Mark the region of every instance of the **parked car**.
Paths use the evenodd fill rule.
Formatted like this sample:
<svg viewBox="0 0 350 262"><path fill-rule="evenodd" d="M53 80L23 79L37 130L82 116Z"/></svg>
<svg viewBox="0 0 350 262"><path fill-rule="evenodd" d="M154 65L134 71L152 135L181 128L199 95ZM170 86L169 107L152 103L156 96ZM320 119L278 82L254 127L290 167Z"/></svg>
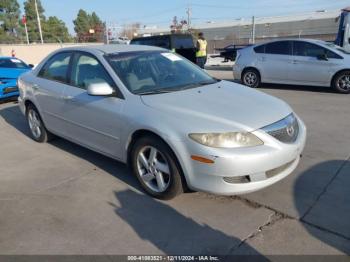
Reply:
<svg viewBox="0 0 350 262"><path fill-rule="evenodd" d="M17 83L17 79L21 74L30 70L32 66L25 63L21 60L17 58L11 57L1 57L0 55L0 99L1 99L18 96L19 95L18 90Z"/></svg>
<svg viewBox="0 0 350 262"><path fill-rule="evenodd" d="M187 188L224 195L242 194L258 190L273 184L289 175L297 167L306 139L306 129L302 121L285 102L271 96L235 83L216 80L192 63L178 55L160 48L134 45L97 46L64 48L51 54L32 71L21 76L18 82L20 90L19 105L27 119L32 138L38 142L45 142L52 138L54 134L125 163L129 164L145 191L155 197L169 200Z"/></svg>
<svg viewBox="0 0 350 262"><path fill-rule="evenodd" d="M328 86L340 93L350 93L350 55L343 49L333 44L319 40L290 39L288 40L279 40L253 46L240 50L233 69L235 79L241 79L242 83L251 87L257 87L262 83L290 84L295 85L324 86Z"/></svg>
<svg viewBox="0 0 350 262"><path fill-rule="evenodd" d="M143 45L155 46L167 49L177 53L181 55L196 64L196 47L195 42L192 35L188 34L169 34L167 35L163 35L151 36L135 38L131 40L130 44Z"/></svg>

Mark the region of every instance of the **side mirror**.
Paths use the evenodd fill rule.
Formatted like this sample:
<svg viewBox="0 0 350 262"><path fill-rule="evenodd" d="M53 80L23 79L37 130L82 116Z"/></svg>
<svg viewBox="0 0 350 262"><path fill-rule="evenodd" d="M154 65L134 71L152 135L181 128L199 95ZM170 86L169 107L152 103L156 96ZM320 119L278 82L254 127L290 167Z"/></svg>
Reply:
<svg viewBox="0 0 350 262"><path fill-rule="evenodd" d="M114 92L114 90L108 83L102 82L98 83L90 83L88 86L87 91L88 95L95 96L109 96L113 94Z"/></svg>
<svg viewBox="0 0 350 262"><path fill-rule="evenodd" d="M29 64L27 65L31 68L34 68L34 65L33 64Z"/></svg>
<svg viewBox="0 0 350 262"><path fill-rule="evenodd" d="M318 55L317 58L318 60L327 61L328 61L328 58L326 54L320 54L322 55Z"/></svg>

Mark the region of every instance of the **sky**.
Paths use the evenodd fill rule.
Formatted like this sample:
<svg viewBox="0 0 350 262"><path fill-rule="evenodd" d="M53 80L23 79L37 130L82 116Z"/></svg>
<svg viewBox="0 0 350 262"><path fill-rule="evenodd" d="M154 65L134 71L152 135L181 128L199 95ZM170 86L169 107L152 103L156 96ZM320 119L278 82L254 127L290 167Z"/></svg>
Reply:
<svg viewBox="0 0 350 262"><path fill-rule="evenodd" d="M121 26L128 23L138 22L148 25L156 25L163 28L169 27L174 16L176 16L180 19L187 17L186 12L186 7L191 6L192 12L192 24L199 24L203 22L212 21L227 20L226 21L254 16L260 17L284 15L314 11L319 10L335 10L343 8L350 5L350 0L230 0L175 0L171 1L159 0L56 0L41 0L46 16L56 16L65 22L71 33L74 33L74 26L72 21L75 19L79 9L83 9L89 12L95 11L101 20ZM23 4L24 0L19 0L23 11Z"/></svg>

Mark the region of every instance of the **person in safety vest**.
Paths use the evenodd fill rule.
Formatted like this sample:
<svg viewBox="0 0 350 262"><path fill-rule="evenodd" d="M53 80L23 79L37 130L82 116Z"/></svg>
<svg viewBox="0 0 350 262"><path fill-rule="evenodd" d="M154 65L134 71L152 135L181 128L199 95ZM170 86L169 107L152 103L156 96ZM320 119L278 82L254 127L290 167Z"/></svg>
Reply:
<svg viewBox="0 0 350 262"><path fill-rule="evenodd" d="M197 47L196 58L196 62L198 66L204 69L204 67L207 61L207 42L205 38L204 39L204 35L201 31L198 36L199 36L198 40L197 41Z"/></svg>

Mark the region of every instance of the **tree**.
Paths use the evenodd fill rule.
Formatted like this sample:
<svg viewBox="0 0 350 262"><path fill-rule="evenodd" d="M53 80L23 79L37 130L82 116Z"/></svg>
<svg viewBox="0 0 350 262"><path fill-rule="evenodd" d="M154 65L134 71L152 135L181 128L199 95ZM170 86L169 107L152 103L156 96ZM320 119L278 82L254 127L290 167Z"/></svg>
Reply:
<svg viewBox="0 0 350 262"><path fill-rule="evenodd" d="M14 41L14 40L20 36L19 15L20 17L19 3L15 0L0 0L0 41L1 43Z"/></svg>
<svg viewBox="0 0 350 262"><path fill-rule="evenodd" d="M50 16L43 24L43 36L46 42L66 42L71 41L71 37L66 26L64 22L55 16Z"/></svg>
<svg viewBox="0 0 350 262"><path fill-rule="evenodd" d="M75 26L74 29L77 35L77 38L79 42L103 42L104 38L105 25L97 15L94 11L92 14L88 14L85 10L80 9L77 15L77 17L73 22Z"/></svg>
<svg viewBox="0 0 350 262"><path fill-rule="evenodd" d="M79 42L84 42L86 37L89 33L90 28L89 17L86 11L85 11L81 9L78 12L77 18L73 21L74 25L74 29L77 35L77 38Z"/></svg>
<svg viewBox="0 0 350 262"><path fill-rule="evenodd" d="M27 19L27 23L28 33L30 41L36 42L40 41L39 27L38 27L36 10L35 9L35 1L33 0L27 0L24 2L24 6L25 14ZM43 8L40 0L35 0L37 1L39 16L42 23L44 23L46 18L45 19L44 12L44 8Z"/></svg>

